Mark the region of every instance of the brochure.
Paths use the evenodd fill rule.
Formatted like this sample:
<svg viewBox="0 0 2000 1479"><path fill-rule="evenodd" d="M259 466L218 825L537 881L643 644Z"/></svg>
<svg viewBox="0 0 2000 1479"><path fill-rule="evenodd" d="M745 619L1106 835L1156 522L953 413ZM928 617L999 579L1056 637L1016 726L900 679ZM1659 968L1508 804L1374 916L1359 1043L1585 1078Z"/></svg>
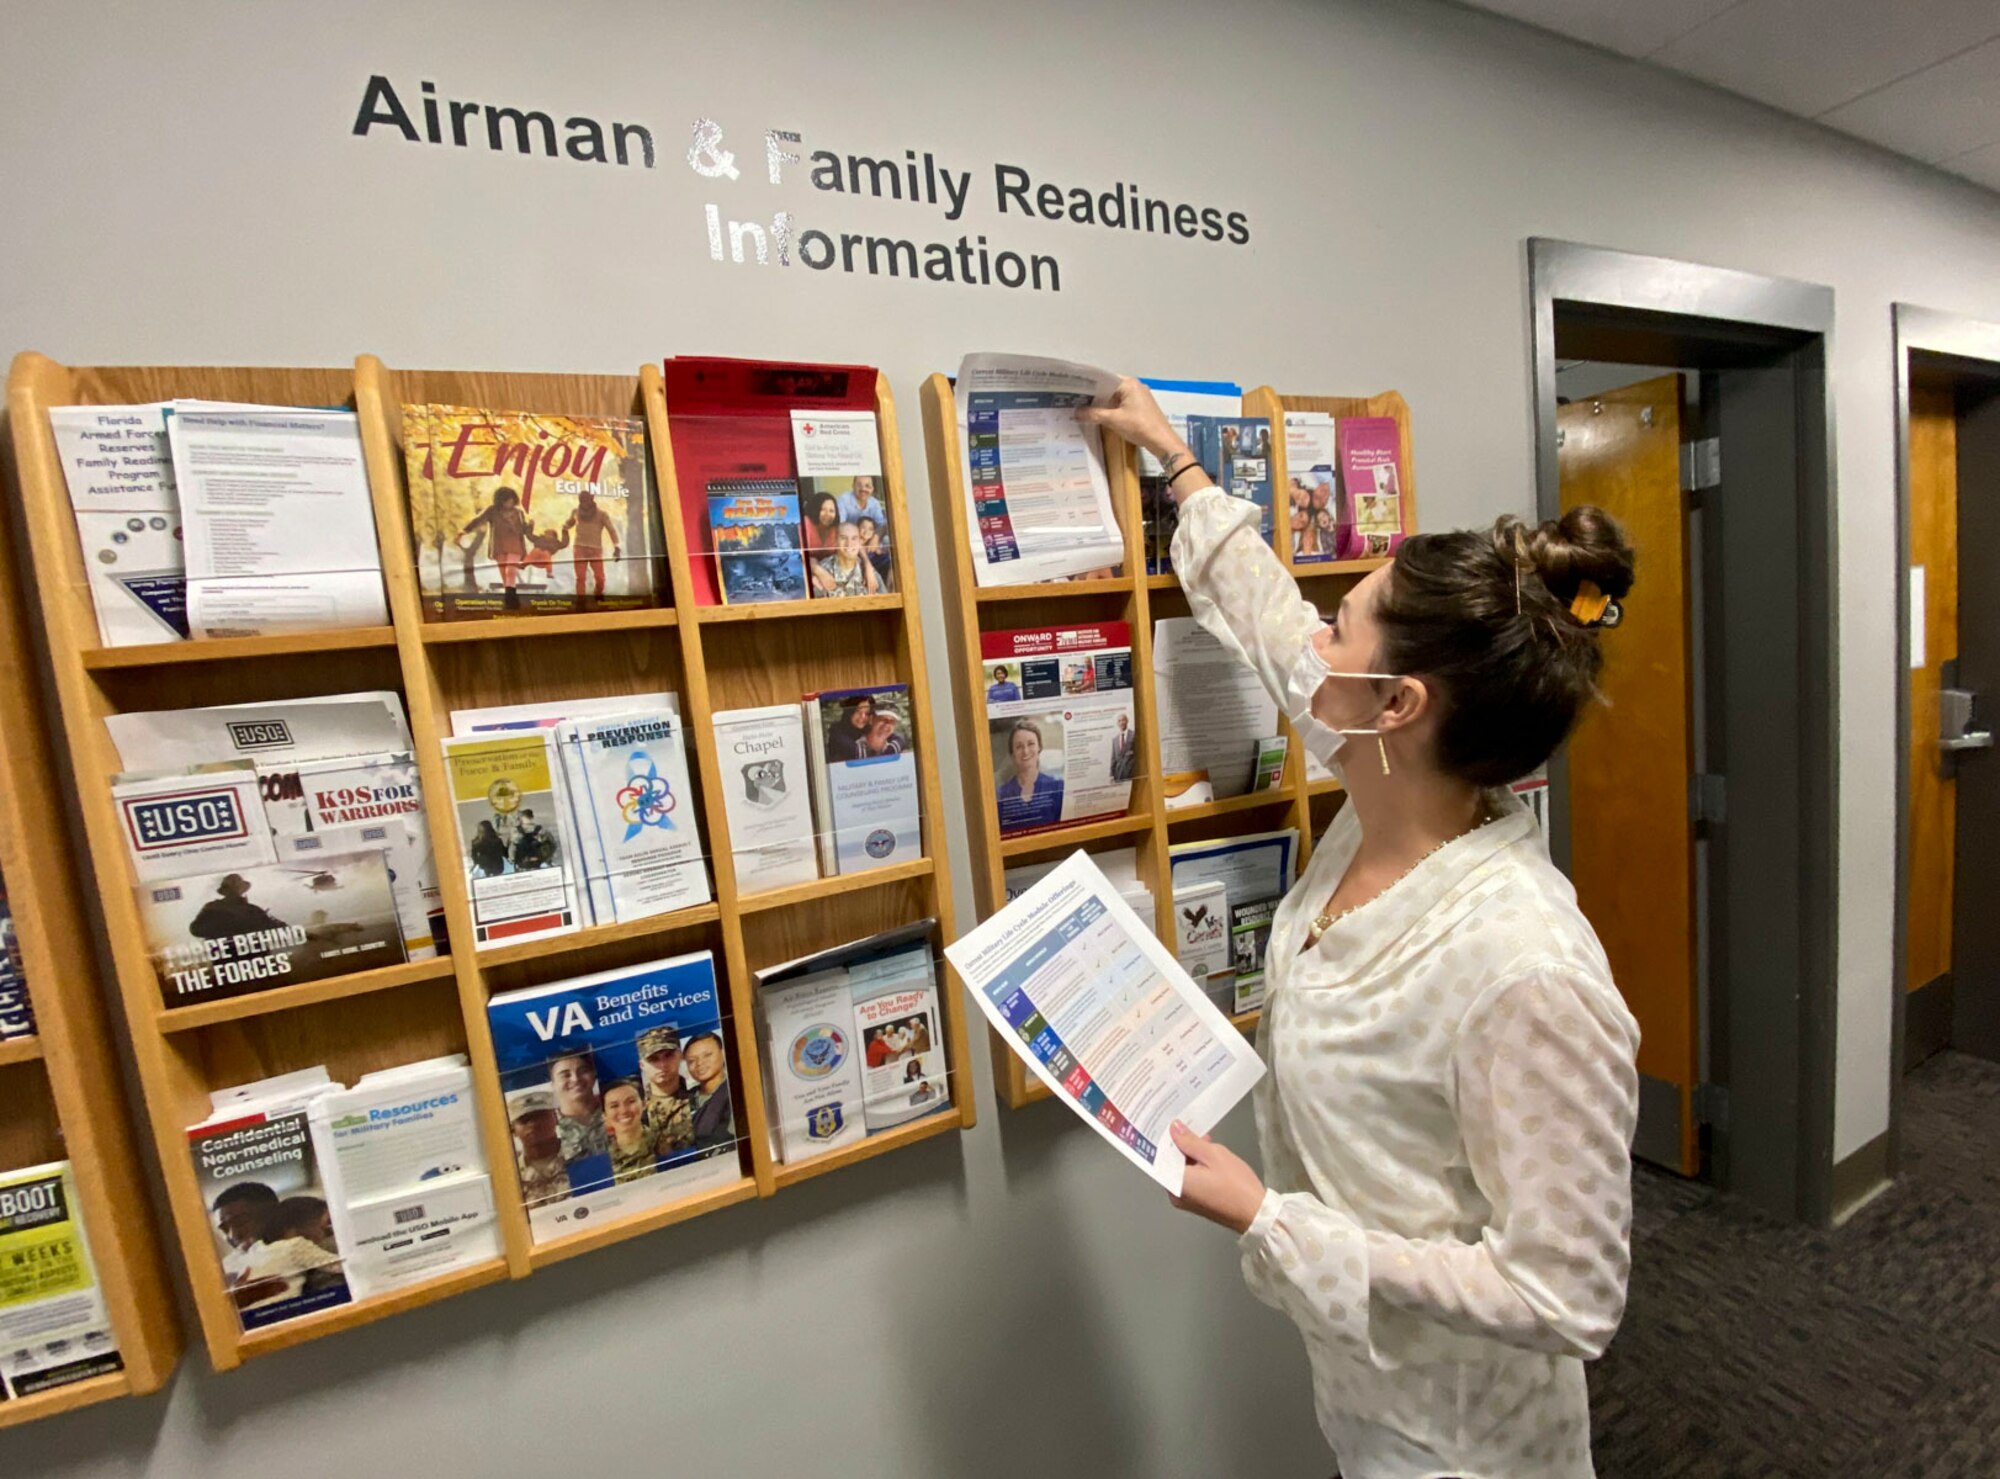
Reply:
<svg viewBox="0 0 2000 1479"><path fill-rule="evenodd" d="M0 1400L23 1397L120 1370L123 1365L92 1261L70 1162L62 1161L0 1172Z"/></svg>
<svg viewBox="0 0 2000 1479"><path fill-rule="evenodd" d="M1172 573L1171 544L1177 528L1177 502L1165 478L1163 465L1145 448L1137 448L1137 457L1142 509L1143 543L1148 574ZM1242 388L1232 382L1173 381L1143 378L1174 431L1184 441L1188 441L1190 416L1236 416L1241 412Z"/></svg>
<svg viewBox="0 0 2000 1479"><path fill-rule="evenodd" d="M309 1122L310 1100L332 1089L321 1067L318 1082L285 1089L280 1080L214 1094L215 1115L187 1132L202 1204L210 1209L224 1282L246 1332L350 1302L352 1297Z"/></svg>
<svg viewBox="0 0 2000 1479"><path fill-rule="evenodd" d="M1256 1053L1084 853L1079 851L1013 902L946 948L946 955L993 1026L1042 1082L1130 1161L1175 1195L1180 1193L1185 1161L1167 1133L1175 1120L1205 1134L1255 1085L1265 1070Z"/></svg>
<svg viewBox="0 0 2000 1479"><path fill-rule="evenodd" d="M218 868L250 867L275 862L276 856L257 769L245 760L208 773L120 778L112 784L112 796L137 883L146 884Z"/></svg>
<svg viewBox="0 0 2000 1479"><path fill-rule="evenodd" d="M1122 564L1123 540L1112 508L1100 434L1076 420L1077 407L1108 402L1119 378L1092 367L1030 356L973 353L963 360L955 386L962 464L975 582L983 587L1071 578Z"/></svg>
<svg viewBox="0 0 2000 1479"><path fill-rule="evenodd" d="M742 1175L713 956L704 951L506 993L492 998L487 1009L533 1238L540 1242L735 1181Z"/></svg>
<svg viewBox="0 0 2000 1479"><path fill-rule="evenodd" d="M1401 428L1393 417L1348 417L1338 422L1339 484L1344 503L1341 518L1339 553L1344 560L1393 554L1403 541L1403 470L1401 466Z"/></svg>
<svg viewBox="0 0 2000 1479"><path fill-rule="evenodd" d="M195 637L252 636L287 631L384 625L388 622L372 508L357 420L354 412L281 408L206 408L183 402L170 407L165 418L186 536L187 610L190 631Z"/></svg>
<svg viewBox="0 0 2000 1479"><path fill-rule="evenodd" d="M800 706L810 748L822 875L831 876L888 866L922 855L916 748L906 684L807 695Z"/></svg>
<svg viewBox="0 0 2000 1479"><path fill-rule="evenodd" d="M499 1256L500 1246L485 1158L480 1142L470 1069L463 1062L423 1065L366 1076L354 1088L315 1097L307 1114L353 1296L361 1298Z"/></svg>
<svg viewBox="0 0 2000 1479"><path fill-rule="evenodd" d="M561 781L552 735L543 730L447 738L442 743L478 947L565 933L578 927L579 901L571 837L565 824L567 801L558 791Z"/></svg>
<svg viewBox="0 0 2000 1479"><path fill-rule="evenodd" d="M246 758L261 763L409 751L411 740L399 693L382 691L237 705L106 714L104 722L126 771L156 773Z"/></svg>
<svg viewBox="0 0 2000 1479"><path fill-rule="evenodd" d="M708 482L708 523L711 549L718 568L718 581L726 605L808 599L805 559L800 549L801 515L798 485L791 480L728 478Z"/></svg>
<svg viewBox="0 0 2000 1479"><path fill-rule="evenodd" d="M50 422L77 523L81 552L103 646L111 647L180 640L188 637L182 521L167 438L163 403L141 405L60 407L49 410Z"/></svg>
<svg viewBox="0 0 2000 1479"><path fill-rule="evenodd" d="M816 880L820 876L812 809L812 777L799 705L785 705L716 712L712 719L724 785L724 797L738 892L743 894Z"/></svg>
<svg viewBox="0 0 2000 1479"><path fill-rule="evenodd" d="M1164 791L1168 809L1187 807L1250 792L1260 773L1263 746L1278 731L1278 707L1253 669L1192 617L1163 618L1154 623L1153 661Z"/></svg>
<svg viewBox="0 0 2000 1479"><path fill-rule="evenodd" d="M316 981L403 962L407 955L382 851L372 851L188 874L165 881L141 884L135 889L148 950L166 1008Z"/></svg>
<svg viewBox="0 0 2000 1479"><path fill-rule="evenodd" d="M1337 445L1335 420L1328 412L1286 411L1284 415L1286 489L1293 564L1328 562L1338 557L1339 504L1336 494Z"/></svg>
<svg viewBox="0 0 2000 1479"><path fill-rule="evenodd" d="M1001 833L1013 835L1127 811L1138 760L1129 626L1121 621L1107 623L981 633L980 639L989 746Z"/></svg>
<svg viewBox="0 0 2000 1479"><path fill-rule="evenodd" d="M646 918L706 902L711 897L699 821L687 765L685 734L676 711L663 708L581 720L566 719L554 731L578 828L584 874L594 919L600 923Z"/></svg>

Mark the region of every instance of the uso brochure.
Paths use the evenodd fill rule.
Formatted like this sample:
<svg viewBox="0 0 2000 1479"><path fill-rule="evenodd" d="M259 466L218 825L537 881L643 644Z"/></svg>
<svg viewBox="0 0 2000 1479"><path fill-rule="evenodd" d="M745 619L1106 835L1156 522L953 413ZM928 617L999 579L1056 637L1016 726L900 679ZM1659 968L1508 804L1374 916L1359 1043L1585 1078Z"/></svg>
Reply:
<svg viewBox="0 0 2000 1479"><path fill-rule="evenodd" d="M1167 1131L1175 1120L1205 1134L1261 1079L1265 1067L1249 1044L1131 909L1087 854L1079 850L1014 901L953 944L944 952L991 1023L1049 1089L1094 1126L1118 1151L1176 1196L1180 1193L1185 1161Z"/></svg>

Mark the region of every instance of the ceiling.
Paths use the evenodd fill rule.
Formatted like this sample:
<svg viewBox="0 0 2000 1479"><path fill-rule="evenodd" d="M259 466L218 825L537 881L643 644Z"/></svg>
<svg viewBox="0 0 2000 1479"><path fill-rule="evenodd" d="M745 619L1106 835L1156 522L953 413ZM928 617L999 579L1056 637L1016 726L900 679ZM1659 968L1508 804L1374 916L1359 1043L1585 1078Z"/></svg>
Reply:
<svg viewBox="0 0 2000 1479"><path fill-rule="evenodd" d="M2000 189L2000 0L1467 0L1475 6L1689 76L1882 146L1994 189Z"/></svg>

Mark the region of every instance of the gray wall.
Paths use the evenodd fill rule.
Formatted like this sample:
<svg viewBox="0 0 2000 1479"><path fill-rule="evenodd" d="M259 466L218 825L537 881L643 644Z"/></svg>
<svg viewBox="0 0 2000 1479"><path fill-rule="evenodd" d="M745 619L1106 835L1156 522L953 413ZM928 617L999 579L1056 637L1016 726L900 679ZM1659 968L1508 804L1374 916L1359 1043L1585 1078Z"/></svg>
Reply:
<svg viewBox="0 0 2000 1479"><path fill-rule="evenodd" d="M73 362L342 363L364 349L397 364L614 372L673 351L868 359L886 367L904 410L915 493L923 496L917 384L973 347L1034 349L1161 375L1226 375L1308 392L1404 391L1415 409L1423 523L1434 528L1532 509L1524 237L1545 235L1826 282L1836 287L1843 717L1839 1148L1844 1155L1884 1129L1888 1086L1893 637L1891 299L2000 319L2000 199L1744 103L1480 16L1429 3L1052 4L522 4L257 6L8 6L1 60L0 352L33 346ZM728 1475L1324 1475L1296 1337L1242 1292L1225 1238L1177 1215L1052 1108L995 1113L983 1064L979 1130L802 1189L214 1378L197 1355L167 1395L0 1436L0 1471L56 1475L328 1476L441 1469L522 1476L630 1466ZM1001 246L1059 256L1064 291L1043 295L710 263L699 208L709 199L736 217L792 208L801 225L953 240L968 225ZM646 174L349 135L366 77L447 95L650 123L660 166ZM1254 243L1243 250L994 215L993 162L1101 190L1116 182L1250 212ZM759 184L763 129L798 128L810 147L898 156L910 146L977 173L967 224L907 204L859 202ZM688 172L685 127L701 115L722 121L746 178L725 189Z"/></svg>

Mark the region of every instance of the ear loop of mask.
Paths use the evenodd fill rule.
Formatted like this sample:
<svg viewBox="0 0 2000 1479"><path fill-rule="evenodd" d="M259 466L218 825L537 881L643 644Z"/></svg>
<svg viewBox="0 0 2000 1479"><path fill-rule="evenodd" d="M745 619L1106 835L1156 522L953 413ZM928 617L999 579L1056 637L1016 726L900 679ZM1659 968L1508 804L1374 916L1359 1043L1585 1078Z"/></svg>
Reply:
<svg viewBox="0 0 2000 1479"><path fill-rule="evenodd" d="M1295 693L1303 687L1301 668L1317 667L1317 679L1305 692L1300 714L1291 721L1300 732L1303 745L1322 764L1330 767L1350 734L1373 735L1377 737L1384 773L1390 771L1381 729L1373 727L1338 728L1325 724L1312 713L1311 700L1325 681L1336 678L1400 682L1403 675L1332 670L1309 644L1286 686Z"/></svg>

